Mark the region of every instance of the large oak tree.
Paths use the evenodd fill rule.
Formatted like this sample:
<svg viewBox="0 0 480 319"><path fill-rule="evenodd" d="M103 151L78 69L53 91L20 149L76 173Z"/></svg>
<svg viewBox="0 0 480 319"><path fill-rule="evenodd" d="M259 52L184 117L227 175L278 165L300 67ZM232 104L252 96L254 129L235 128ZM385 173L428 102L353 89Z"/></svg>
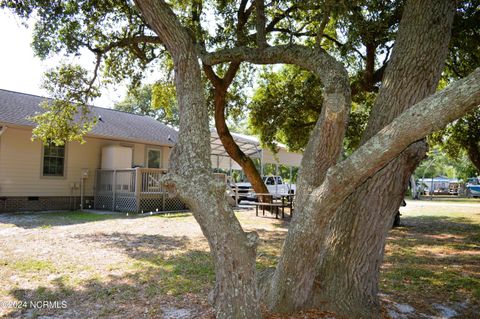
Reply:
<svg viewBox="0 0 480 319"><path fill-rule="evenodd" d="M199 39L194 25L201 1L179 2L172 6L161 0L136 0L135 4L121 1L92 2L88 1L68 1L55 3L39 0L24 2L1 2L2 6L9 6L25 17L35 11L38 17L35 47L38 53L46 57L53 52L77 53L83 46L95 53L97 72L106 58L106 74L119 78L127 74L136 79L147 63L159 58L167 52L173 61L179 114L179 140L171 155L171 168L164 181L170 190L177 193L191 209L209 243L216 273L215 287L211 296L218 318L256 318L261 317L259 303L260 298L273 310L287 312L308 308L331 310L352 318L379 318L378 277L387 232L404 193L407 179L425 152L424 136L479 106L480 100L480 68L434 95L445 61L456 3L449 0L410 0L406 2L391 56L360 147L347 158L340 160L345 129L351 102L351 87L345 65L321 47L330 12L337 12L324 3L319 6L324 15L306 14L302 18L318 17L316 42L313 46L292 42L292 37L269 39L269 13L280 11L279 18L287 12L289 2L239 1L240 13L255 10L255 14L245 22L254 33L238 33L239 40L219 48ZM322 109L305 150L297 187L297 213L291 222L278 265L258 278L255 268L257 234L244 232L225 198L225 186L215 181L211 172L208 112L202 80L202 63L208 69L226 62L231 70L245 62L260 64L294 64L315 74L322 83ZM227 1L209 2L234 20L233 3ZM313 9L301 0L290 13L294 15ZM88 94L92 89L93 81L82 81L82 90L76 92ZM220 79L226 87L231 77L228 72ZM365 7L360 4L356 10L361 14ZM288 23L276 27L281 31ZM56 125L46 120L41 124Z"/></svg>

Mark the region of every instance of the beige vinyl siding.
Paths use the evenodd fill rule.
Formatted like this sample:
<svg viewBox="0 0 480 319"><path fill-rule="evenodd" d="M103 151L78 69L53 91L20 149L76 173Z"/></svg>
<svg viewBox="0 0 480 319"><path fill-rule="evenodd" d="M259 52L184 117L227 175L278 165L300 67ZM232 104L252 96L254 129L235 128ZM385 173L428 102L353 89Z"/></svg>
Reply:
<svg viewBox="0 0 480 319"><path fill-rule="evenodd" d="M143 167L145 164L145 145L143 144L135 144L135 146L133 150L133 164L134 166Z"/></svg>
<svg viewBox="0 0 480 319"><path fill-rule="evenodd" d="M96 169L100 168L101 162L101 150L103 146L112 145L129 146L133 148L133 153L132 165L145 163L145 145L138 143L128 143L120 141L89 137L85 138L86 143L71 142L66 145L65 172L63 177L42 177L42 144L37 141L31 141L31 129L9 127L0 138L0 196L80 196L81 169L89 169L89 174L85 182L85 196L92 196ZM72 184L77 186L72 195Z"/></svg>

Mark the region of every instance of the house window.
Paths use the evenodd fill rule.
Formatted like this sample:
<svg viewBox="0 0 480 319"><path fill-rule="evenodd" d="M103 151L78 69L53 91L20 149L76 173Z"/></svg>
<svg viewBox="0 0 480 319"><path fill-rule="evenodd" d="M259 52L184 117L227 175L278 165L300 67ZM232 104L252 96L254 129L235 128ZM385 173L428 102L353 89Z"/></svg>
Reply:
<svg viewBox="0 0 480 319"><path fill-rule="evenodd" d="M43 160L43 176L64 176L65 158L65 145L59 146L53 144L44 145Z"/></svg>
<svg viewBox="0 0 480 319"><path fill-rule="evenodd" d="M149 149L147 154L148 158L147 167L150 168L161 168L161 151L157 149Z"/></svg>

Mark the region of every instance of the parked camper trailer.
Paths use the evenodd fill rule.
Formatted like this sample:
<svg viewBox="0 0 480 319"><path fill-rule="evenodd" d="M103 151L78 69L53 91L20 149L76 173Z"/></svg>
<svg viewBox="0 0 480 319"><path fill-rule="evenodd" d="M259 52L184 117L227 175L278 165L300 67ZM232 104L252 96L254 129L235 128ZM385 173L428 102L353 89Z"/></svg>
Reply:
<svg viewBox="0 0 480 319"><path fill-rule="evenodd" d="M480 177L475 177L473 178L469 178L467 182L467 195L470 197L480 197Z"/></svg>

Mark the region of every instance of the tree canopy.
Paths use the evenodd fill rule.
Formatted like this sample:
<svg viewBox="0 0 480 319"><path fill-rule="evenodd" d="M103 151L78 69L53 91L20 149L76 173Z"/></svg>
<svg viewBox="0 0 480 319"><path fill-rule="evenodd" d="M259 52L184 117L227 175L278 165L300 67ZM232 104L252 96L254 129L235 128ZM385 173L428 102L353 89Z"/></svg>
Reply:
<svg viewBox="0 0 480 319"><path fill-rule="evenodd" d="M322 105L322 87L318 78L311 73L294 66L286 66L277 72L264 70L261 74L258 86L249 105L249 123L254 133L259 135L263 143L272 149L276 147L275 141L283 142L291 151L303 151L320 114ZM354 102L350 113L344 144L346 155L350 153L359 146L361 136L364 130L373 99L373 93L362 92L362 103Z"/></svg>
<svg viewBox="0 0 480 319"><path fill-rule="evenodd" d="M444 81L449 82L464 77L480 65L480 29L480 1L465 1L460 3L456 18L452 28L452 40L450 44L448 57L444 74ZM433 145L439 145L453 161L457 161L460 166L465 154L476 168L478 174L480 174L480 108L475 110L461 119L450 124L444 130L434 133L430 139ZM472 170L468 170L473 174Z"/></svg>
<svg viewBox="0 0 480 319"><path fill-rule="evenodd" d="M179 116L179 139L171 153L169 172L162 178L165 188L176 194L190 208L209 244L215 268L216 282L211 297L218 318L261 318L260 299L273 311L291 312L312 307L355 318L377 318L381 315L378 294L379 272L388 231L405 193L406 181L425 154L425 136L478 107L480 100L480 68L435 94L447 56L454 13L459 10L451 0L378 1L372 0L350 2L272 1L175 1L168 4L162 0L109 1L100 3L86 0L49 3L36 0L26 2L1 2L1 7L9 7L22 16L38 15L35 40L38 44L37 53L44 57L54 53L79 54L85 48L94 54L93 83L99 70L112 79L129 78L134 85L138 83L149 64L157 62L160 71L166 65L173 65ZM244 231L225 197L225 186L214 179L211 172L209 114L204 73L215 89L215 116L224 121L225 99L241 65L246 64L293 64L314 74L321 83L321 109L305 149L297 183L296 208L277 264L257 277L256 264L258 233ZM352 103L360 92L376 92L368 120L357 147L347 158L341 156L348 117ZM88 85L85 96L95 93L93 85Z"/></svg>
<svg viewBox="0 0 480 319"><path fill-rule="evenodd" d="M175 87L173 83L168 82L160 83L158 82L154 84L147 84L131 88L128 93L125 99L115 104L114 108L123 111L136 114L140 114L150 116L161 122L172 125L177 126L179 122L178 115L178 110Z"/></svg>

